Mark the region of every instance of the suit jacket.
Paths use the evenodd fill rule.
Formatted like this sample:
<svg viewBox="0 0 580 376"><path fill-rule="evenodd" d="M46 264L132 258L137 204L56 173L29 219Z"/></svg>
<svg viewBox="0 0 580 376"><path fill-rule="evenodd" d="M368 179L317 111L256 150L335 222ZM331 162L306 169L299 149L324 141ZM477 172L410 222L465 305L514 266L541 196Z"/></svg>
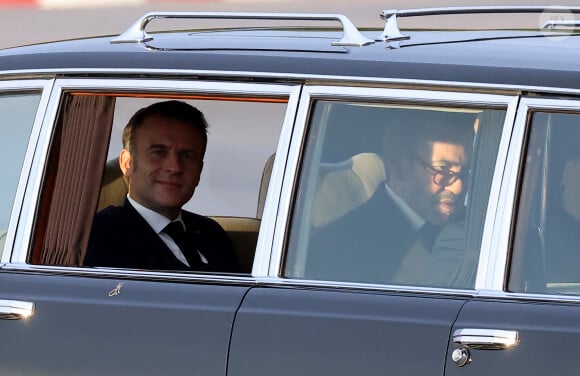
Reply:
<svg viewBox="0 0 580 376"><path fill-rule="evenodd" d="M401 264L406 253L419 238L419 233L412 225L398 206L388 195L385 189L378 189L368 201L339 219L320 229L312 235L305 271L306 278L375 283L396 283L395 275Z"/></svg>
<svg viewBox="0 0 580 376"><path fill-rule="evenodd" d="M209 218L182 210L182 219L187 229L186 234L188 243L194 244L207 260L208 264L191 265L191 269L179 261L158 235L126 199L123 206L109 206L95 215L84 265L92 266L144 269L163 270L189 270L219 272L235 273L240 271L232 245L226 233L217 222ZM198 258L196 249L181 249L188 260Z"/></svg>

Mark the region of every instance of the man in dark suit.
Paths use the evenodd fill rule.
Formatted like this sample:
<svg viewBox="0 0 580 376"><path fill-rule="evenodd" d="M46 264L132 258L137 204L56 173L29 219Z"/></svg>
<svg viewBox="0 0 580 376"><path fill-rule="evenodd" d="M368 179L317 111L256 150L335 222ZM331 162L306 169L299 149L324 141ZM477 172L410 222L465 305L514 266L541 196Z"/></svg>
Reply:
<svg viewBox="0 0 580 376"><path fill-rule="evenodd" d="M465 178L472 141L474 116L449 112L418 110L409 110L399 121L385 130L383 153L386 180L367 202L325 227L313 232L305 272L306 278L375 283L416 284L429 284L428 280L432 247L441 227L458 219L463 208Z"/></svg>
<svg viewBox="0 0 580 376"><path fill-rule="evenodd" d="M182 206L191 198L200 179L207 142L207 122L200 111L184 102L172 100L153 104L140 110L134 114L123 131L123 147L119 159L121 169L128 182L128 194L123 206L106 208L95 215L84 265L91 266L164 270L187 270L236 273L239 269L233 248L224 230L214 221L206 217L182 210Z"/></svg>

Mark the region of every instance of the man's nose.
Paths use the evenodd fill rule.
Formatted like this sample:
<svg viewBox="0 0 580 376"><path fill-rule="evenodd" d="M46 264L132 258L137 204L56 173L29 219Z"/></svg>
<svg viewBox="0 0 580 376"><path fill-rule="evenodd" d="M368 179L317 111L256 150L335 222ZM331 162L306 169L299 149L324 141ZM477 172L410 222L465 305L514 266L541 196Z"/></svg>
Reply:
<svg viewBox="0 0 580 376"><path fill-rule="evenodd" d="M181 162L181 160L178 153L168 153L164 161L166 171L173 172L173 173L181 171L182 167Z"/></svg>
<svg viewBox="0 0 580 376"><path fill-rule="evenodd" d="M463 182L461 177L460 177L452 183L445 187L445 190L452 193L456 195L458 195L462 192L463 186Z"/></svg>

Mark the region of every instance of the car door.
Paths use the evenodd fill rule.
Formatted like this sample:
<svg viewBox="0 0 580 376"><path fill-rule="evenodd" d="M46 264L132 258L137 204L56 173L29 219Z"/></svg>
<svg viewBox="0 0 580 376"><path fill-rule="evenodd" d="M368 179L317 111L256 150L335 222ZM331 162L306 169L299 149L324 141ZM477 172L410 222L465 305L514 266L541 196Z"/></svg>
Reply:
<svg viewBox="0 0 580 376"><path fill-rule="evenodd" d="M194 103L203 109L214 127L211 148L206 156L206 167L211 167L211 175L199 188L204 206L192 202L187 206L205 215L224 216L247 215L253 218L239 218L240 222L257 223L258 188L265 161L275 152L293 87L270 85L239 85L232 83L201 83L167 80L61 79L44 83L36 82L35 97L30 100L31 84L14 83L24 98L19 103L0 92L0 110L4 118L15 119L12 125L27 126L30 140L27 153L28 138L6 140L21 148L19 158L25 162L19 186L20 166L16 176L11 178L14 190L18 187L12 216L4 219L8 229L0 277L0 332L4 340L0 346L0 373L26 375L145 375L180 374L225 375L229 343L235 312L254 281L249 272L238 274L176 272L98 267L84 267L82 254L99 197L100 182L105 162L115 158L119 151L117 138L128 118L136 109L171 96ZM231 150L232 129L237 132L236 156L245 161L245 170L234 173L219 164L227 161L220 151ZM229 189L230 195L240 201L238 206L216 204L208 194L218 195L221 190ZM250 139L256 127L263 127L260 139ZM246 251L250 268L256 243ZM248 125L230 120L232 116L237 120L248 119ZM258 236L258 227L247 236ZM17 114L8 117L10 108ZM258 114L263 120L252 121ZM251 190L247 193L248 183L251 179ZM109 141L108 132L115 136Z"/></svg>
<svg viewBox="0 0 580 376"><path fill-rule="evenodd" d="M453 328L446 368L446 375L506 375L510 374L543 375L576 374L580 364L576 355L577 344L580 339L580 305L579 294L580 268L578 190L580 159L578 144L580 132L580 103L576 100L525 98L521 102L510 152L509 163L499 205L504 209L496 220L495 231L490 244L490 257L482 266L484 273L477 282L485 292L463 307Z"/></svg>
<svg viewBox="0 0 580 376"><path fill-rule="evenodd" d="M237 314L231 344L228 375L294 375L298 374L369 375L401 374L414 375L441 375L444 371L449 335L460 308L475 295L474 278L486 215L488 203L497 191L494 169L501 171L503 163L495 163L505 158L515 103L510 97L432 91L380 89L317 86L305 88L290 149L273 245L273 255L269 264L255 265L254 274L261 275L260 286L250 289ZM381 217L387 209L369 207L376 194L382 196L390 166L385 166L384 141L392 145L397 131L417 135L435 118L442 119L445 126L470 132L470 138L464 145L471 155L469 192L470 200L464 216L458 213L455 221L447 224L436 239L432 252L413 257L412 246L408 251L409 259L396 260L399 272L394 274L381 273L393 267L388 260L398 247L397 234L382 226ZM424 172L427 167L417 161L407 165L409 175L415 171ZM378 233L389 231L391 239L377 245ZM357 216L356 222L346 219L364 209L376 216ZM322 234L331 234L328 243L315 241ZM337 253L343 242L352 252ZM410 142L396 147L410 148Z"/></svg>

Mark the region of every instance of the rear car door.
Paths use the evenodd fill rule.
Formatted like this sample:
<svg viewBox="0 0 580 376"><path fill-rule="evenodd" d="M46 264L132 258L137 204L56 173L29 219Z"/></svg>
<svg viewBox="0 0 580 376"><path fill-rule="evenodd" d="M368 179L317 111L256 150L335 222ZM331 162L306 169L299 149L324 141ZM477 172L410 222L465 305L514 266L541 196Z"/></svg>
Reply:
<svg viewBox="0 0 580 376"><path fill-rule="evenodd" d="M296 95L292 86L176 81L172 80L63 79L26 82L5 81L0 84L0 114L10 122L1 153L9 150L13 158L5 176L12 186L2 197L5 244L0 273L0 332L4 340L0 346L0 373L26 375L143 375L182 374L225 375L231 330L235 313L248 289L254 284L250 271L262 212L258 210L260 181L266 161L275 153L290 99ZM108 190L110 165L118 169L115 159L120 151L120 133L128 118L140 107L169 98L187 101L202 109L210 123L210 142L205 161L209 176L199 186L198 197L187 205L191 211L249 225L247 233L237 234L230 227L230 237L243 240L235 244L245 271L240 274L203 273L88 267L82 265L93 215L103 200L110 204L125 197L127 189L118 197ZM222 151L235 152L239 159L228 163ZM258 132L262 138L252 138Z"/></svg>
<svg viewBox="0 0 580 376"><path fill-rule="evenodd" d="M580 365L576 352L580 334L580 214L578 197L580 177L580 104L577 100L524 98L520 105L499 205L505 209L498 212L494 234L490 239L490 257L481 264L483 273L476 283L484 292L463 307L453 328L446 370L446 375L506 375L510 374L543 375L576 374Z"/></svg>
<svg viewBox="0 0 580 376"><path fill-rule="evenodd" d="M488 211L488 202L493 202L497 192L496 170L501 171L513 120L514 102L511 97L434 91L312 86L304 89L287 162L270 263L254 265L254 274L260 278L260 286L249 291L237 314L231 344L228 375L294 375L298 374L369 375L401 374L412 375L439 375L443 373L451 328L462 306L477 294L474 288L480 246ZM385 143L392 142L389 135L402 131L418 134L425 129L425 117L443 119L442 123L451 123L472 135L465 146L471 156L468 199L463 211L441 231L431 252L389 262L399 243L398 234L392 234L390 240L377 243L377 233L392 231L381 224L382 208L367 209L376 216L362 216L349 227L338 227L341 231L329 232L336 224L369 204L375 195L382 194L391 167L385 164ZM406 171L410 174L428 168L413 159ZM337 253L342 243L348 244L352 252ZM322 233L329 237L321 243L316 240ZM274 165L274 172L284 166ZM396 268L394 275L386 272ZM330 248L319 244L334 244Z"/></svg>

